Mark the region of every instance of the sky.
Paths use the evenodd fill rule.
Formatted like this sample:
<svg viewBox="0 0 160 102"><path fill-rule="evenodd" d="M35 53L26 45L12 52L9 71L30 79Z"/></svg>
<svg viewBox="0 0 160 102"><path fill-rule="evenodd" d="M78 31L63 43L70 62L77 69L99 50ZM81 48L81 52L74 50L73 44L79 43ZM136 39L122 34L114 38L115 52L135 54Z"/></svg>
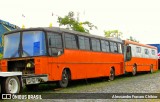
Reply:
<svg viewBox="0 0 160 102"><path fill-rule="evenodd" d="M160 5L160 0L0 0L1 5L0 8L0 19L3 20L7 21L20 27L24 24L26 28L35 27L48 27L51 22L53 26L58 27L57 18L59 16L63 17L68 14L69 11L72 11L76 13L76 15L78 11L80 17L79 20L82 21L88 21L92 23L98 27L98 28L99 29L90 31L91 34L99 35L100 36L104 36L104 30L118 30L123 33L123 39L127 39L131 36L137 40L141 43L145 44L149 44L160 43L160 8L159 3ZM53 17L52 15L53 12Z"/></svg>

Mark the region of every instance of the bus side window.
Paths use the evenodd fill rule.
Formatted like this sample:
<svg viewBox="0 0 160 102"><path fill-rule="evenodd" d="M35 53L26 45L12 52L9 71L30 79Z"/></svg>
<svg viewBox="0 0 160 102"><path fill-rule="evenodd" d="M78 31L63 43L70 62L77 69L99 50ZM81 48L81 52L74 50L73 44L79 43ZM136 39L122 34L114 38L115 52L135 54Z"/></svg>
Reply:
<svg viewBox="0 0 160 102"><path fill-rule="evenodd" d="M110 50L109 46L109 42L104 40L101 40L101 47L103 52L109 52Z"/></svg>
<svg viewBox="0 0 160 102"><path fill-rule="evenodd" d="M79 45L79 49L86 50L90 50L90 45L89 38L81 36L78 36Z"/></svg>
<svg viewBox="0 0 160 102"><path fill-rule="evenodd" d="M117 43L113 42L110 42L110 46L111 52L116 53L118 53L118 48Z"/></svg>
<svg viewBox="0 0 160 102"><path fill-rule="evenodd" d="M122 53L122 44L118 43L118 52L121 53Z"/></svg>
<svg viewBox="0 0 160 102"><path fill-rule="evenodd" d="M92 38L91 37L91 42L92 50L95 51L101 51L100 45L100 41L98 39Z"/></svg>
<svg viewBox="0 0 160 102"><path fill-rule="evenodd" d="M118 48L117 43L114 43L114 52L117 53L118 53Z"/></svg>
<svg viewBox="0 0 160 102"><path fill-rule="evenodd" d="M114 52L114 43L112 42L110 42L110 48L111 52Z"/></svg>
<svg viewBox="0 0 160 102"><path fill-rule="evenodd" d="M76 35L71 34L69 33L65 33L65 48L72 49L78 49L77 39Z"/></svg>
<svg viewBox="0 0 160 102"><path fill-rule="evenodd" d="M155 55L155 50L151 50L152 55Z"/></svg>
<svg viewBox="0 0 160 102"><path fill-rule="evenodd" d="M48 38L48 45L49 49L48 47L49 51L49 55L52 56L58 56L62 54L63 53L63 49L62 40L61 34L59 34L51 32L47 32Z"/></svg>

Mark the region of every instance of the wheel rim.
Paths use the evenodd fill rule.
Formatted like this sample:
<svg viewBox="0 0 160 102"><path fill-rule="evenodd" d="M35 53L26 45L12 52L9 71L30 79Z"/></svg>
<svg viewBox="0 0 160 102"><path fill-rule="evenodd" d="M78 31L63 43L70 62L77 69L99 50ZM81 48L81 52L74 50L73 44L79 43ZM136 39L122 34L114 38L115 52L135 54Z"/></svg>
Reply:
<svg viewBox="0 0 160 102"><path fill-rule="evenodd" d="M152 74L153 72L153 66L151 66L150 71Z"/></svg>
<svg viewBox="0 0 160 102"><path fill-rule="evenodd" d="M135 75L136 73L136 67L133 67L133 69L132 74Z"/></svg>
<svg viewBox="0 0 160 102"><path fill-rule="evenodd" d="M16 80L16 79L13 78L9 80L8 87L10 89L8 89L10 93L16 93L18 89L18 84Z"/></svg>
<svg viewBox="0 0 160 102"><path fill-rule="evenodd" d="M66 69L63 73L62 78L62 84L64 84L68 83L68 75Z"/></svg>
<svg viewBox="0 0 160 102"><path fill-rule="evenodd" d="M110 80L113 80L114 78L114 73L113 69L111 69L110 74Z"/></svg>

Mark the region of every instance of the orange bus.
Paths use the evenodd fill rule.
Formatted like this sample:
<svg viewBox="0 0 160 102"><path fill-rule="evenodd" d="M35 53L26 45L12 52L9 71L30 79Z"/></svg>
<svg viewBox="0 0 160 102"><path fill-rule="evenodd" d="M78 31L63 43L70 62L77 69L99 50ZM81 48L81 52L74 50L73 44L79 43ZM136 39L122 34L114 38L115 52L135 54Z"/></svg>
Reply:
<svg viewBox="0 0 160 102"><path fill-rule="evenodd" d="M130 72L134 75L136 75L137 72L148 71L152 72L158 70L158 63L157 48L153 46L142 44L135 42L127 40L124 40L124 49L128 50L124 50L124 55L126 59L125 60L125 70L126 72ZM129 48L130 46L130 49L126 49Z"/></svg>
<svg viewBox="0 0 160 102"><path fill-rule="evenodd" d="M85 79L90 78L105 77L109 77L110 80L113 80L115 76L124 74L125 70L124 69L123 40L114 40L106 38L78 32L60 28L52 27L54 28L38 28L22 29L9 32L4 35L4 45L3 58L1 61L1 71L19 71L23 72L23 81L27 88L33 88L36 84L53 81L56 81L60 87L67 87L70 80Z"/></svg>

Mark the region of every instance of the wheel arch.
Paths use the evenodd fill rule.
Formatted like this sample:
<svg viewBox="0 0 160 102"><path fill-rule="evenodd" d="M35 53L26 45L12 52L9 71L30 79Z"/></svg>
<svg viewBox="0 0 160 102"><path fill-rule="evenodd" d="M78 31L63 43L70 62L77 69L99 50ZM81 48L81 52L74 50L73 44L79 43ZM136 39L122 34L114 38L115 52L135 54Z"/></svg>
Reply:
<svg viewBox="0 0 160 102"><path fill-rule="evenodd" d="M111 81L115 79L115 73L116 75L115 71L115 67L113 66L111 67L110 68L109 80Z"/></svg>
<svg viewBox="0 0 160 102"><path fill-rule="evenodd" d="M134 63L133 66L135 66L137 69L137 63Z"/></svg>
<svg viewBox="0 0 160 102"><path fill-rule="evenodd" d="M67 70L67 72L69 75L69 79L70 81L72 77L71 78L71 74L72 76L70 68L68 67L64 67L62 71L61 72L62 74L64 70Z"/></svg>
<svg viewBox="0 0 160 102"><path fill-rule="evenodd" d="M115 73L116 76L116 71L114 66L113 65L110 69L110 70L113 69Z"/></svg>

